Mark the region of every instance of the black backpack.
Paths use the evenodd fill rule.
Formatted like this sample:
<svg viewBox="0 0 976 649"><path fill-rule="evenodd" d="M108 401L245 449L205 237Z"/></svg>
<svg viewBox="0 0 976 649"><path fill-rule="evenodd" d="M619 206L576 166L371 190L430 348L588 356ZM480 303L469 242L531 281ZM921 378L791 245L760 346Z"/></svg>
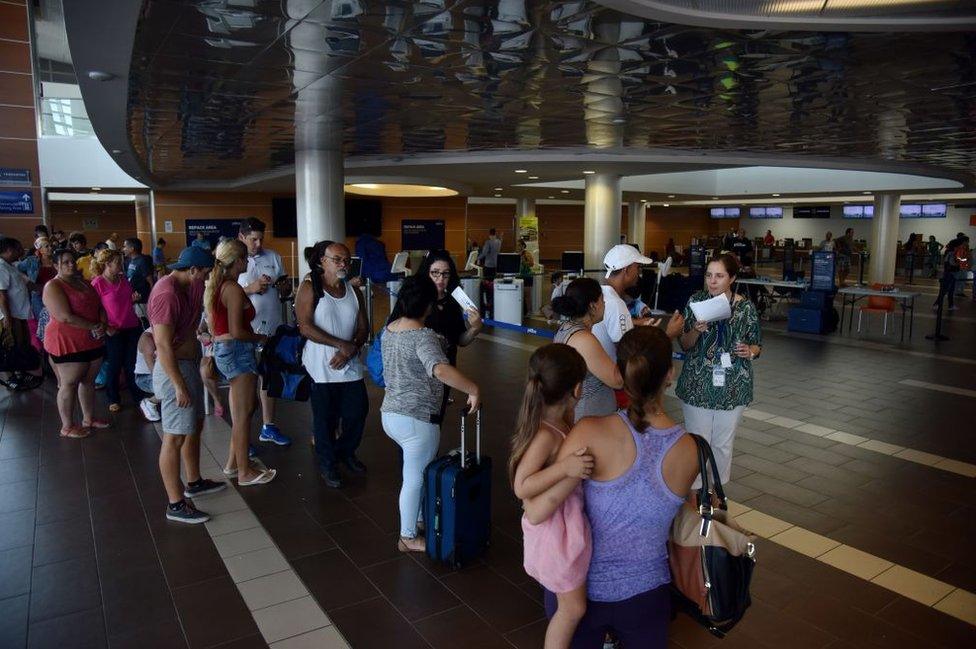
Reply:
<svg viewBox="0 0 976 649"><path fill-rule="evenodd" d="M301 335L297 326L282 323L268 340L262 352L261 360L262 386L267 390L270 397L298 401L307 401L309 397L311 379L302 363L302 356L305 340Z"/></svg>

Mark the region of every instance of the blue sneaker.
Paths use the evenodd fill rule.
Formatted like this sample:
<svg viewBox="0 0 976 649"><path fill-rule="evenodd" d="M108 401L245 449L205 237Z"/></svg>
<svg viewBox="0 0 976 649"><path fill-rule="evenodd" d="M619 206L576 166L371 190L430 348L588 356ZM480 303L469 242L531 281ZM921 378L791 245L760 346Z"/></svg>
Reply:
<svg viewBox="0 0 976 649"><path fill-rule="evenodd" d="M274 424L264 424L259 437L259 441L273 443L280 446L289 446L292 442L291 438L281 433L277 426Z"/></svg>

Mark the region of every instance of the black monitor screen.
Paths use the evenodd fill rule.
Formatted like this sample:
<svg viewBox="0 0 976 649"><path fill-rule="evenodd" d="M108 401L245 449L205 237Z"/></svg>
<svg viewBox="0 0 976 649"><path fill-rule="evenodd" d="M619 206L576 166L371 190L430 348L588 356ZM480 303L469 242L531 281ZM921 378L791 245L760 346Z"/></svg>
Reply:
<svg viewBox="0 0 976 649"><path fill-rule="evenodd" d="M521 261L521 255L517 253L498 253L496 273L502 275L514 275L519 273Z"/></svg>
<svg viewBox="0 0 976 649"><path fill-rule="evenodd" d="M561 269L568 272L578 272L584 270L584 253L581 251L563 251L561 257Z"/></svg>
<svg viewBox="0 0 976 649"><path fill-rule="evenodd" d="M830 218L830 205L823 205L821 206L798 206L794 208L793 214L794 218L805 218L826 219Z"/></svg>
<svg viewBox="0 0 976 649"><path fill-rule="evenodd" d="M276 198L272 198L272 227L274 235L276 238L297 236L297 206L295 197L280 197Z"/></svg>

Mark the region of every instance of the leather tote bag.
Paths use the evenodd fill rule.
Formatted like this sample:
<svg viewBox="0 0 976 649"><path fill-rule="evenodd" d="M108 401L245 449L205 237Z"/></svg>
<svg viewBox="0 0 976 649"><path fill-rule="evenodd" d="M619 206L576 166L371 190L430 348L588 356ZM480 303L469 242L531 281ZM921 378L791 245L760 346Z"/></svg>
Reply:
<svg viewBox="0 0 976 649"><path fill-rule="evenodd" d="M714 635L721 638L740 620L751 603L749 588L756 559L755 536L741 529L727 513L727 501L709 444L701 437L692 435L698 447L698 456L702 485L697 496L699 505L697 509L690 503L684 503L673 521L668 547L675 607L687 613ZM712 506L717 499L718 507Z"/></svg>

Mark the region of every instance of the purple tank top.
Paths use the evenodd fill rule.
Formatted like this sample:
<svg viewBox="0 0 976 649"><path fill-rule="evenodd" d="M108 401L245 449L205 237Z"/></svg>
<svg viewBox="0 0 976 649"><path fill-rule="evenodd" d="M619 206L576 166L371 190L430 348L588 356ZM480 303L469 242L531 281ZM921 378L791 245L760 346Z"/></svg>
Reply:
<svg viewBox="0 0 976 649"><path fill-rule="evenodd" d="M680 426L664 429L647 428L643 433L637 432L623 411L618 411L633 436L637 450L635 462L624 474L610 481L585 480L584 485L585 507L592 531L593 552L587 582L588 598L594 601L611 602L624 600L670 582L667 543L671 523L683 501L669 489L662 475L662 462L669 449L685 432Z"/></svg>

